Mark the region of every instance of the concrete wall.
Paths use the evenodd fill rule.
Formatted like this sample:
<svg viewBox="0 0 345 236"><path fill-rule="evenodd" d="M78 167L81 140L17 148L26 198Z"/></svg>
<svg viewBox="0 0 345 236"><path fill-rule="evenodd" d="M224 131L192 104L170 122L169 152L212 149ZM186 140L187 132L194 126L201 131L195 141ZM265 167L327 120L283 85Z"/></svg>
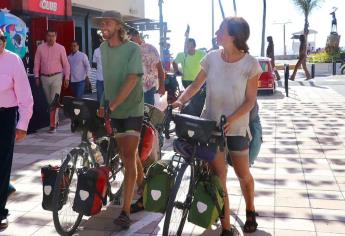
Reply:
<svg viewBox="0 0 345 236"><path fill-rule="evenodd" d="M126 18L132 18L130 17L139 18L145 18L145 9L144 0L72 0L73 7L74 6L80 7L82 8L86 8L98 11L110 10L114 10L118 11Z"/></svg>

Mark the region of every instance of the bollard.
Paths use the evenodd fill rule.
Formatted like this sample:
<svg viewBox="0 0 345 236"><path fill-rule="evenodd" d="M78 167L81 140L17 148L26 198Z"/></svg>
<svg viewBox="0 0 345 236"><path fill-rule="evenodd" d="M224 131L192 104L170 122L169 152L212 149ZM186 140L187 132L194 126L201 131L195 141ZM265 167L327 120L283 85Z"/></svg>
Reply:
<svg viewBox="0 0 345 236"><path fill-rule="evenodd" d="M285 64L284 67L284 80L285 84L284 82L285 89L286 97L288 97L288 88L289 72L289 64Z"/></svg>
<svg viewBox="0 0 345 236"><path fill-rule="evenodd" d="M314 78L315 76L315 64L312 64L311 67L311 77Z"/></svg>
<svg viewBox="0 0 345 236"><path fill-rule="evenodd" d="M333 75L336 75L336 62L333 62Z"/></svg>

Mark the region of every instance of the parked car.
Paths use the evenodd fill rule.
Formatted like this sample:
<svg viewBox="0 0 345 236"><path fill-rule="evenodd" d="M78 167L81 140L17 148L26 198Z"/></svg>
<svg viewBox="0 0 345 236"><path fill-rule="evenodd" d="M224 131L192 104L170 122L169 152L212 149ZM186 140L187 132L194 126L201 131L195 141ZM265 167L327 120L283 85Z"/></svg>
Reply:
<svg viewBox="0 0 345 236"><path fill-rule="evenodd" d="M258 81L258 90L261 91L263 90L268 91L272 94L276 93L275 92L276 87L275 80L276 82L276 77L274 73L273 69L271 65L271 59L267 57L258 57L257 59L261 67L263 72L260 77Z"/></svg>

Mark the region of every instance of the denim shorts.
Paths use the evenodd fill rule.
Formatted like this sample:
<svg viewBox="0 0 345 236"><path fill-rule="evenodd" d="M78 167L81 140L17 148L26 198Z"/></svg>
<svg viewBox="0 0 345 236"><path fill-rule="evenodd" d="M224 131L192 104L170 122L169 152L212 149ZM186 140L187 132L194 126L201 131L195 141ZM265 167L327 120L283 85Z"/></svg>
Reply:
<svg viewBox="0 0 345 236"><path fill-rule="evenodd" d="M249 149L249 137L237 136L228 136L227 139L227 145L229 152L239 152L244 151L248 149Z"/></svg>

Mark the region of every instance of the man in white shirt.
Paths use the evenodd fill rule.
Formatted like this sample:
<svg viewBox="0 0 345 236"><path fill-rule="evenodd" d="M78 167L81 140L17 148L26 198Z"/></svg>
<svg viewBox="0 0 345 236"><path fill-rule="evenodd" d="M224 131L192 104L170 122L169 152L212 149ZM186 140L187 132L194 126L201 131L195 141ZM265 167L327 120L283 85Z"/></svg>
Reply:
<svg viewBox="0 0 345 236"><path fill-rule="evenodd" d="M84 53L79 51L79 45L77 41L73 41L71 45L72 49L72 53L68 56L68 60L71 68L71 83L72 89L76 98L80 98L84 95L86 83L90 83L89 80L91 69L89 61L87 55Z"/></svg>
<svg viewBox="0 0 345 236"><path fill-rule="evenodd" d="M96 68L96 81L97 99L99 101L101 101L102 95L103 97L104 87L103 75L102 64L100 48L99 47L94 50L94 51L92 63L92 67L95 68ZM104 41L103 40L100 35L100 42Z"/></svg>

